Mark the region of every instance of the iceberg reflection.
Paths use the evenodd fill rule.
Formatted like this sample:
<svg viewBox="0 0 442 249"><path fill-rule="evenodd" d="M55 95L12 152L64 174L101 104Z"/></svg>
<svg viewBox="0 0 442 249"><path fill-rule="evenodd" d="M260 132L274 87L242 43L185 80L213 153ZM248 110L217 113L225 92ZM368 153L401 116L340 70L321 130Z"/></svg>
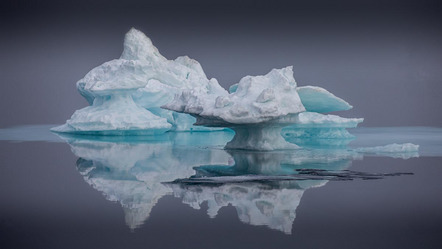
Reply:
<svg viewBox="0 0 442 249"><path fill-rule="evenodd" d="M232 166L211 165L195 167L196 174L187 178L178 179L167 184L172 188L175 196L181 198L183 202L196 209L200 209L202 203L208 202L208 215L213 219L221 208L230 205L236 208L239 219L246 224L255 225L263 225L290 235L293 223L296 217L296 210L305 191L310 188L322 187L330 180L379 179L386 176L399 175L405 173L379 174L357 172L346 170L351 166L352 160L361 160L363 155L351 150L298 150L289 152L270 152L264 153L249 151L229 151L236 163Z"/></svg>
<svg viewBox="0 0 442 249"><path fill-rule="evenodd" d="M296 216L295 212L300 202L305 189L299 186L294 182L285 182L281 181L270 184L266 184L253 182L239 183L232 183L215 186L184 184L171 184L175 196L182 198L183 202L196 209L200 209L200 205L207 200L208 206L207 214L213 219L221 208L230 205L236 208L239 219L244 223L252 225L264 225L277 230L290 234L292 229L292 225ZM320 180L311 182L312 187L323 184Z"/></svg>
<svg viewBox="0 0 442 249"><path fill-rule="evenodd" d="M161 140L156 139L152 141L147 136L145 141L139 136L137 140L129 141L101 141L93 140L94 137L72 136L63 136L74 154L79 157L76 164L78 170L86 182L97 190L103 193L107 200L120 202L124 210L126 223L132 229L142 225L149 216L152 209L161 197L172 192L161 182L171 181L177 178L190 176L194 173L192 166L196 164L227 164L230 156L222 150L209 150L194 148L190 149L185 146L175 145L170 138ZM210 138L219 139L224 138L216 134ZM119 137L107 137L113 140ZM96 137L102 140L103 137Z"/></svg>
<svg viewBox="0 0 442 249"><path fill-rule="evenodd" d="M230 205L236 208L239 219L245 224L265 226L290 235L296 215L296 210L306 189L323 186L330 180L375 179L396 174L372 174L349 171L353 160L362 160L364 154L356 150L346 149L305 149L264 152L237 150L222 150L223 145L233 137L232 131L219 131L221 132L167 133L163 136L147 137L138 136L130 137L61 136L70 146L73 153L79 157L76 167L87 183L100 192L110 201L119 202L124 209L126 224L132 229L139 227L148 219L152 209L161 197L171 193L195 209L199 209L204 202L208 203L208 215L213 218L222 207Z"/></svg>
<svg viewBox="0 0 442 249"><path fill-rule="evenodd" d="M296 210L306 189L325 185L328 180L320 179L314 180L310 179L296 180L290 178L298 174L297 170L311 168L336 171L348 168L353 160L363 158L360 154L344 151L339 152L299 150L291 153L283 152L271 152L263 153L247 151L229 151L233 157L235 162L234 166L223 166L211 165L195 167L196 174L187 179L178 179L168 184L172 189L176 197L182 198L183 202L198 210L203 202L208 202L208 215L213 219L222 207L230 205L236 208L239 219L246 224L255 225L261 225L290 234L296 215Z"/></svg>

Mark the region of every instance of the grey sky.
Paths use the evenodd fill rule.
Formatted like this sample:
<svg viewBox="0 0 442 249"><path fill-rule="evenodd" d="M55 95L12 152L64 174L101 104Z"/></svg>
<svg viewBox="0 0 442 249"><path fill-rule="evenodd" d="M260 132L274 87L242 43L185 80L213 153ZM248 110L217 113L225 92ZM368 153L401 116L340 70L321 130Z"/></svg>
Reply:
<svg viewBox="0 0 442 249"><path fill-rule="evenodd" d="M410 125L442 126L442 118L440 114L442 87L442 46L441 11L434 1L409 1L403 5L376 6L368 3L358 6L351 5L348 1L341 1L338 7L317 8L306 3L281 5L277 7L253 6L247 0L238 6L232 5L198 5L198 0L189 6L177 5L148 5L138 6L133 0L126 6L114 6L95 4L92 8L85 4L63 6L53 4L51 8L21 5L3 8L0 26L2 32L0 46L0 128L21 124L63 123L74 111L88 105L76 91L74 83L94 67L104 62L118 57L122 51L124 34L132 27L138 28L150 37L163 55L170 59L185 55L198 60L209 77L215 77L225 87L238 82L243 76L265 74L272 69L293 65L298 85L317 85L327 89L351 103L355 108L339 115L351 117L365 117L364 126L389 126Z"/></svg>

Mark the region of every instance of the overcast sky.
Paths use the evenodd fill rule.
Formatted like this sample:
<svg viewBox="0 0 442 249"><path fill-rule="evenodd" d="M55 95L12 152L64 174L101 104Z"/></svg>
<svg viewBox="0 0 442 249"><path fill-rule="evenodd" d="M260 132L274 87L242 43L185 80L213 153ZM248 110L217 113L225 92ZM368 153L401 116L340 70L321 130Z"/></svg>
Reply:
<svg viewBox="0 0 442 249"><path fill-rule="evenodd" d="M35 1L20 1L2 2L0 10L0 27L2 32L0 42L0 128L23 124L64 123L75 110L87 106L86 101L76 92L75 83L94 67L121 56L124 34L133 26L149 36L162 54L171 60L184 54L199 61L208 77L215 77L224 88L238 82L245 75L264 75L272 69L293 65L298 85L317 85L327 89L351 103L355 109L338 114L349 117L365 117L364 126L411 126L416 125L441 126L442 86L442 11L437 1L389 1L388 5L370 1L312 1L296 2L272 1L268 3L252 1L220 1L210 4L204 1L176 2L168 0L153 4L145 1L94 1L79 1L75 3L48 1L42 4Z"/></svg>

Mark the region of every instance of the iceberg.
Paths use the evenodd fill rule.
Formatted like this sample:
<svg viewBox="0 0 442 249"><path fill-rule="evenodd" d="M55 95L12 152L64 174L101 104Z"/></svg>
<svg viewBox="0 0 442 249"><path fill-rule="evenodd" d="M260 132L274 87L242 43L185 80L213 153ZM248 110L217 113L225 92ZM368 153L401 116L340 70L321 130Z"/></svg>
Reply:
<svg viewBox="0 0 442 249"><path fill-rule="evenodd" d="M353 138L345 129L356 127L363 119L348 119L323 113L352 109L350 104L321 87L313 86L298 87L293 75L293 70L291 66L280 69L274 69L265 75L244 77L238 83L231 86L228 93L214 78L208 79L201 66L197 61L185 56L170 60L161 55L150 39L141 32L132 28L125 36L123 51L120 58L109 61L93 69L77 82L77 90L91 105L76 111L64 125L52 128L54 132L93 135L156 135L169 131L210 131L218 129L231 128L236 132L234 138L226 144L225 149L268 150L295 149L320 139L333 139L338 144L343 140ZM313 142L319 144L324 142Z"/></svg>
<svg viewBox="0 0 442 249"><path fill-rule="evenodd" d="M181 95L177 95L173 101L163 106L163 108L178 112L190 114L198 119L195 125L201 125L209 127L227 127L235 130L235 137L224 148L229 149L266 150L289 149L299 148L296 144L287 142L284 138L294 133L308 133L312 136L319 133L321 137L334 138L348 138L352 136L344 129L357 126L364 119L348 119L333 115L326 115L312 111L321 111L325 112L351 109L351 105L322 88L309 86L299 88L293 76L293 67L284 68L271 70L268 74L261 76L247 76L241 79L239 83L231 86L228 93L216 94L218 93L208 94L196 89L183 91ZM324 129L335 129L324 134ZM298 134L298 138L303 136Z"/></svg>
<svg viewBox="0 0 442 249"><path fill-rule="evenodd" d="M224 148L229 149L269 150L280 149L298 148L297 145L286 142L280 134L282 127L287 126L290 122L292 115L305 111L300 99L296 91L296 83L293 77L292 67L287 67L279 70L275 69L266 75L262 76L246 76L239 82L236 91L232 93L214 94L205 94L198 89L189 91L185 91L180 95L174 98L174 100L163 107L170 110L191 114L197 118L196 125L202 125L210 127L227 127L235 130L235 136Z"/></svg>
<svg viewBox="0 0 442 249"><path fill-rule="evenodd" d="M227 123L234 124L255 124L270 121L276 118L306 111L296 91L296 83L293 77L292 67L288 67L281 69L274 69L266 75L262 76L247 76L241 79L236 91L230 94L226 92L206 94L199 89L195 89L188 91L184 91L171 102L162 107L174 111L187 113L198 116L197 123L209 126L214 126L223 125Z"/></svg>
<svg viewBox="0 0 442 249"><path fill-rule="evenodd" d="M178 57L174 60L169 60L162 56L149 38L139 31L132 28L125 36L123 53L120 58L105 63L93 69L77 82L77 88L79 92L88 102L90 106L76 111L66 123L67 124L51 129L56 132L61 132L83 134L108 135L158 134L170 130L182 131L195 130L209 130L204 127L196 127L192 125L196 119L186 114L172 113L159 107L173 100L175 94L180 94L183 90L198 88L209 93L213 92L220 93L227 92L217 83L216 79L208 79L201 66L197 61L185 56Z"/></svg>

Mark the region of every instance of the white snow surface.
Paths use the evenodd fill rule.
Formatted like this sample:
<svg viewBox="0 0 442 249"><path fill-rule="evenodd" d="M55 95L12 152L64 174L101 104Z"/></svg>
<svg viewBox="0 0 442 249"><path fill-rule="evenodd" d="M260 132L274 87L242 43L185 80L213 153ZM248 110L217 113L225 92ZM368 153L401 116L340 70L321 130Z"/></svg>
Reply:
<svg viewBox="0 0 442 249"><path fill-rule="evenodd" d="M297 145L287 142L280 134L283 127L291 125L295 128L350 128L355 127L364 119L344 118L334 115L326 115L315 112L307 112L298 92L302 93L310 109L325 111L346 110L352 108L349 104L322 88L309 86L298 88L293 75L292 66L284 68L271 70L268 74L261 76L246 76L229 89L230 93L218 92L208 93L199 89L187 90L176 96L173 101L162 107L177 112L189 113L198 118L196 125L202 125L212 127L231 127L235 132L235 137L224 148L229 149L266 150L297 149Z"/></svg>
<svg viewBox="0 0 442 249"><path fill-rule="evenodd" d="M59 126L51 130L58 132L77 133L90 134L117 134L117 132L140 134L152 134L164 132L170 129L171 125L165 119L155 115L143 108L135 104L132 98L128 93L124 95L114 95L106 97L99 97L94 100L94 105L75 111L71 118L67 120L65 125Z"/></svg>
<svg viewBox="0 0 442 249"><path fill-rule="evenodd" d="M267 150L298 148L293 144L287 143L279 134L282 127L293 124L304 127L354 127L363 119L346 119L331 115L322 115L315 112L325 112L351 109L348 103L322 88L310 86L298 87L293 75L293 71L291 66L280 69L274 69L265 75L245 77L231 87L229 93L219 85L216 79L208 79L201 66L197 61L185 56L170 60L161 55L150 39L141 32L132 28L125 36L124 49L120 58L109 61L93 69L77 82L77 90L87 99L91 106L76 111L65 125L53 128L53 131L62 132L101 135L118 135L157 134L170 130L181 131L214 129L206 127L234 127L237 133L241 130L247 141L240 141L244 136L239 136L226 147L238 149ZM198 126L192 125L198 120ZM258 125L251 129L249 125Z"/></svg>
<svg viewBox="0 0 442 249"><path fill-rule="evenodd" d="M292 66L284 68L271 70L268 74L261 76L247 76L241 79L235 92L229 94L221 91L209 93L196 89L185 91L171 102L165 105L164 108L175 111L187 113L210 119L220 120L223 122L231 124L255 124L264 122L291 114L299 113L306 111L301 101L296 90L296 83L293 77Z"/></svg>
<svg viewBox="0 0 442 249"><path fill-rule="evenodd" d="M306 110L312 112L317 112L321 113L328 112L348 110L352 108L352 106L344 100L336 96L325 89L320 87L314 86L301 86L297 88L298 94ZM230 86L229 88L229 92L232 93L236 92L238 88L238 83Z"/></svg>
<svg viewBox="0 0 442 249"><path fill-rule="evenodd" d="M169 101L175 94L180 92L185 89L192 89L196 87L200 87L208 89L212 87L217 87L217 90L226 92L217 82L215 78L208 80L201 66L197 61L185 56L178 57L174 60L168 60L159 53L157 48L152 43L150 39L141 32L133 28L125 35L124 50L120 58L105 63L93 69L82 79L77 82L77 88L82 92L86 92L94 96L108 95L109 92L119 92L122 90L140 90L140 96L144 93L159 93L158 97L163 96L160 100L164 103L154 104L156 100L144 99L146 107L150 107L151 105L158 106Z"/></svg>
<svg viewBox="0 0 442 249"><path fill-rule="evenodd" d="M228 93L218 83L215 79L208 79L201 66L197 61L185 56L178 57L174 60L168 60L160 54L149 38L139 31L133 28L125 35L124 50L120 58L109 61L93 69L77 82L77 88L81 95L86 98L91 106L77 111L65 125L54 129L54 131L63 132L79 133L90 132L96 134L125 134L120 131L129 130L182 130L209 130L204 127L194 127L195 118L183 114L175 115L170 111L160 109L160 106L169 102L178 94L185 90L198 88L202 92L210 93L214 92L221 93Z"/></svg>

